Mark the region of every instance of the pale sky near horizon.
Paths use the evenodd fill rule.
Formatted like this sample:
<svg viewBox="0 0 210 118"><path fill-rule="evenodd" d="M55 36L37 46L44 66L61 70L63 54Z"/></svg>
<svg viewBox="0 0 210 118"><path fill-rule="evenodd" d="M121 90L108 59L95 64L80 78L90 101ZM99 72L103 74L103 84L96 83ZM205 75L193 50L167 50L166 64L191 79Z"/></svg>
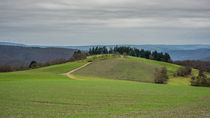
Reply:
<svg viewBox="0 0 210 118"><path fill-rule="evenodd" d="M175 44L210 44L210 0L0 0L0 42L12 42L26 44L55 46L86 45L129 44Z"/></svg>

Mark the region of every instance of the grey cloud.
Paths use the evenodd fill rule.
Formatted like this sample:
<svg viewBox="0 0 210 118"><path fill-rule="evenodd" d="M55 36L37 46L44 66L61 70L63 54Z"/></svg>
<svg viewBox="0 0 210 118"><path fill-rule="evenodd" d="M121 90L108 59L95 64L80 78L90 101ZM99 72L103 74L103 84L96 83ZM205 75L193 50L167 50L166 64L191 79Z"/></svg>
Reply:
<svg viewBox="0 0 210 118"><path fill-rule="evenodd" d="M84 36L88 40L97 40L95 41L85 41L88 42L111 42L112 38L121 41L120 39L127 40L129 43L129 37L121 37L116 35L121 35L117 30L121 31L129 36L133 34L132 38L139 42L148 42L146 41L142 41L150 38L155 40L149 40L153 43L161 42L165 43L168 38L175 40L178 38L186 38L190 42L195 38L201 37L203 41L210 37L205 32L210 30L204 30L210 28L210 0L176 0L172 1L166 0L104 0L17 0L0 0L0 33L2 36L0 40L7 40L12 38L16 42L25 38L33 40L29 34L35 34L40 37L40 40L53 40L51 36L53 32L54 38L62 37L64 41L71 38L73 43L73 39L84 41ZM189 38L184 35L178 35L180 30L187 33L191 29L197 29L191 33L193 37ZM157 37L157 33L153 33L155 29L159 29L161 33ZM137 37L140 30L143 36L141 40ZM170 31L167 36L163 35L165 31L163 28ZM138 30L136 34L132 33L135 31L130 29ZM97 32L96 36L91 36ZM109 37L105 35L103 34L109 34ZM112 34L113 31L117 34ZM154 34L154 37L149 36ZM147 31L143 30L147 28ZM164 38L166 41L163 41Z"/></svg>

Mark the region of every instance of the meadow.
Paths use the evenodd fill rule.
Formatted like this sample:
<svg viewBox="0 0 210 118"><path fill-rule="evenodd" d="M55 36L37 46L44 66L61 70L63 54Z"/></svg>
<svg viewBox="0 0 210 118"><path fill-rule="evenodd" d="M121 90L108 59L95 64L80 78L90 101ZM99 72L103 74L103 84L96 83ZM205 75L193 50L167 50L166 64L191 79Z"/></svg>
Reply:
<svg viewBox="0 0 210 118"><path fill-rule="evenodd" d="M109 56L104 58L89 57L85 60L56 65L42 68L16 72L4 73L0 73L0 117L6 118L9 117L42 117L40 118L53 117L59 118L62 117L70 117L75 118L82 117L95 117L99 118L116 117L146 117L150 118L152 117L157 118L180 117L187 118L210 117L210 88L206 87L196 87L190 86L185 83L181 84L171 81L170 84L166 84L162 85L158 84L130 81L126 78L118 80L113 77L118 75L112 75L113 78L109 78L105 75L101 77L97 76L92 77L78 72L83 71L83 69L97 67L99 63L106 65L109 61L117 61L117 66L121 66L114 69L119 72L123 66L121 61L129 63L125 65L132 69L131 64L137 65L134 69L141 70L138 66L144 66L148 68L155 68L165 65L169 71L170 76L179 66L167 63L131 57L122 58ZM61 74L77 68L85 64L90 60L94 63L74 73L78 78L84 78L81 80L75 80L67 77ZM136 72L137 71L124 70L130 73ZM148 73L150 72L145 70L141 73ZM130 76L139 76L138 74ZM136 62L140 60L140 63Z"/></svg>

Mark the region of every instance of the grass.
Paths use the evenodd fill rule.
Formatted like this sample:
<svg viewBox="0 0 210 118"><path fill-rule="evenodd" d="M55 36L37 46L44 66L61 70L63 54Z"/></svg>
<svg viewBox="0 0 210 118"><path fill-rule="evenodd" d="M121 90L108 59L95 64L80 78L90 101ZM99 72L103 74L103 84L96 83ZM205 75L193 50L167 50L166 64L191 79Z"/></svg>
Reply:
<svg viewBox="0 0 210 118"><path fill-rule="evenodd" d="M4 81L21 80L39 80L50 79L48 80L57 79L69 79L65 76L60 76L59 74L68 72L69 71L79 67L88 62L84 60L85 61L80 61L68 63L56 65L35 69L28 70L24 71L10 72L4 73L0 73L0 81Z"/></svg>
<svg viewBox="0 0 210 118"><path fill-rule="evenodd" d="M137 82L117 80L112 80L105 78L101 79L100 77L91 77L78 75L77 77L85 79L86 80L72 80L59 73L64 73L74 69L88 62L85 60L42 68L25 71L6 73L0 73L0 117L6 118L19 117L30 117L49 118L53 117L57 118L66 117L79 118L87 117L91 118L124 117L132 118L130 117L166 118L181 117L185 118L210 117L210 88L204 87L196 87L174 84L161 85L157 84Z"/></svg>
<svg viewBox="0 0 210 118"><path fill-rule="evenodd" d="M74 62L62 64L50 66L37 69L31 70L33 72L46 72L59 74L61 73L65 73L69 71L77 68L87 63L87 61L85 60L80 61Z"/></svg>
<svg viewBox="0 0 210 118"><path fill-rule="evenodd" d="M139 116L144 117L192 117L205 116L209 115L210 97L210 88L201 87L181 86L165 85L147 84L138 82L134 82L110 80L82 80L58 79L56 80L35 80L13 81L4 81L0 83L0 113L1 117L44 117L42 118L51 117L121 117L135 117Z"/></svg>
<svg viewBox="0 0 210 118"><path fill-rule="evenodd" d="M123 58L113 58L115 59L110 59L96 62L89 65L79 70L72 74L78 75L96 77L107 78L121 80L139 81L146 82L154 82L154 74L155 68L157 68L160 66L155 66L152 64L148 64L142 63L139 61L132 60Z"/></svg>
<svg viewBox="0 0 210 118"><path fill-rule="evenodd" d="M181 85L189 85L187 86L191 85L190 82L191 78L189 77L172 77L174 78L170 78L167 82L167 84Z"/></svg>
<svg viewBox="0 0 210 118"><path fill-rule="evenodd" d="M132 60L134 60L138 61L148 64L152 64L157 66L166 67L167 67L169 77L170 76L172 76L175 72L176 74L177 68L178 70L181 66L169 63L167 63L159 61L152 60L141 58L134 57L130 56L125 57Z"/></svg>

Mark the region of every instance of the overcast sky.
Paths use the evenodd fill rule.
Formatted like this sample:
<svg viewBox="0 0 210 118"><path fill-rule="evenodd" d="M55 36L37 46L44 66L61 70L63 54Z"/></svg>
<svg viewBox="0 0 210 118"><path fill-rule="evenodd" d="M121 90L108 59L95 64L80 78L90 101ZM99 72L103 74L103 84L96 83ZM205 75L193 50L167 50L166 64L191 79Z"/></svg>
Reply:
<svg viewBox="0 0 210 118"><path fill-rule="evenodd" d="M38 45L91 45L114 44L210 44L210 0L0 0L0 41L14 42L19 43Z"/></svg>

